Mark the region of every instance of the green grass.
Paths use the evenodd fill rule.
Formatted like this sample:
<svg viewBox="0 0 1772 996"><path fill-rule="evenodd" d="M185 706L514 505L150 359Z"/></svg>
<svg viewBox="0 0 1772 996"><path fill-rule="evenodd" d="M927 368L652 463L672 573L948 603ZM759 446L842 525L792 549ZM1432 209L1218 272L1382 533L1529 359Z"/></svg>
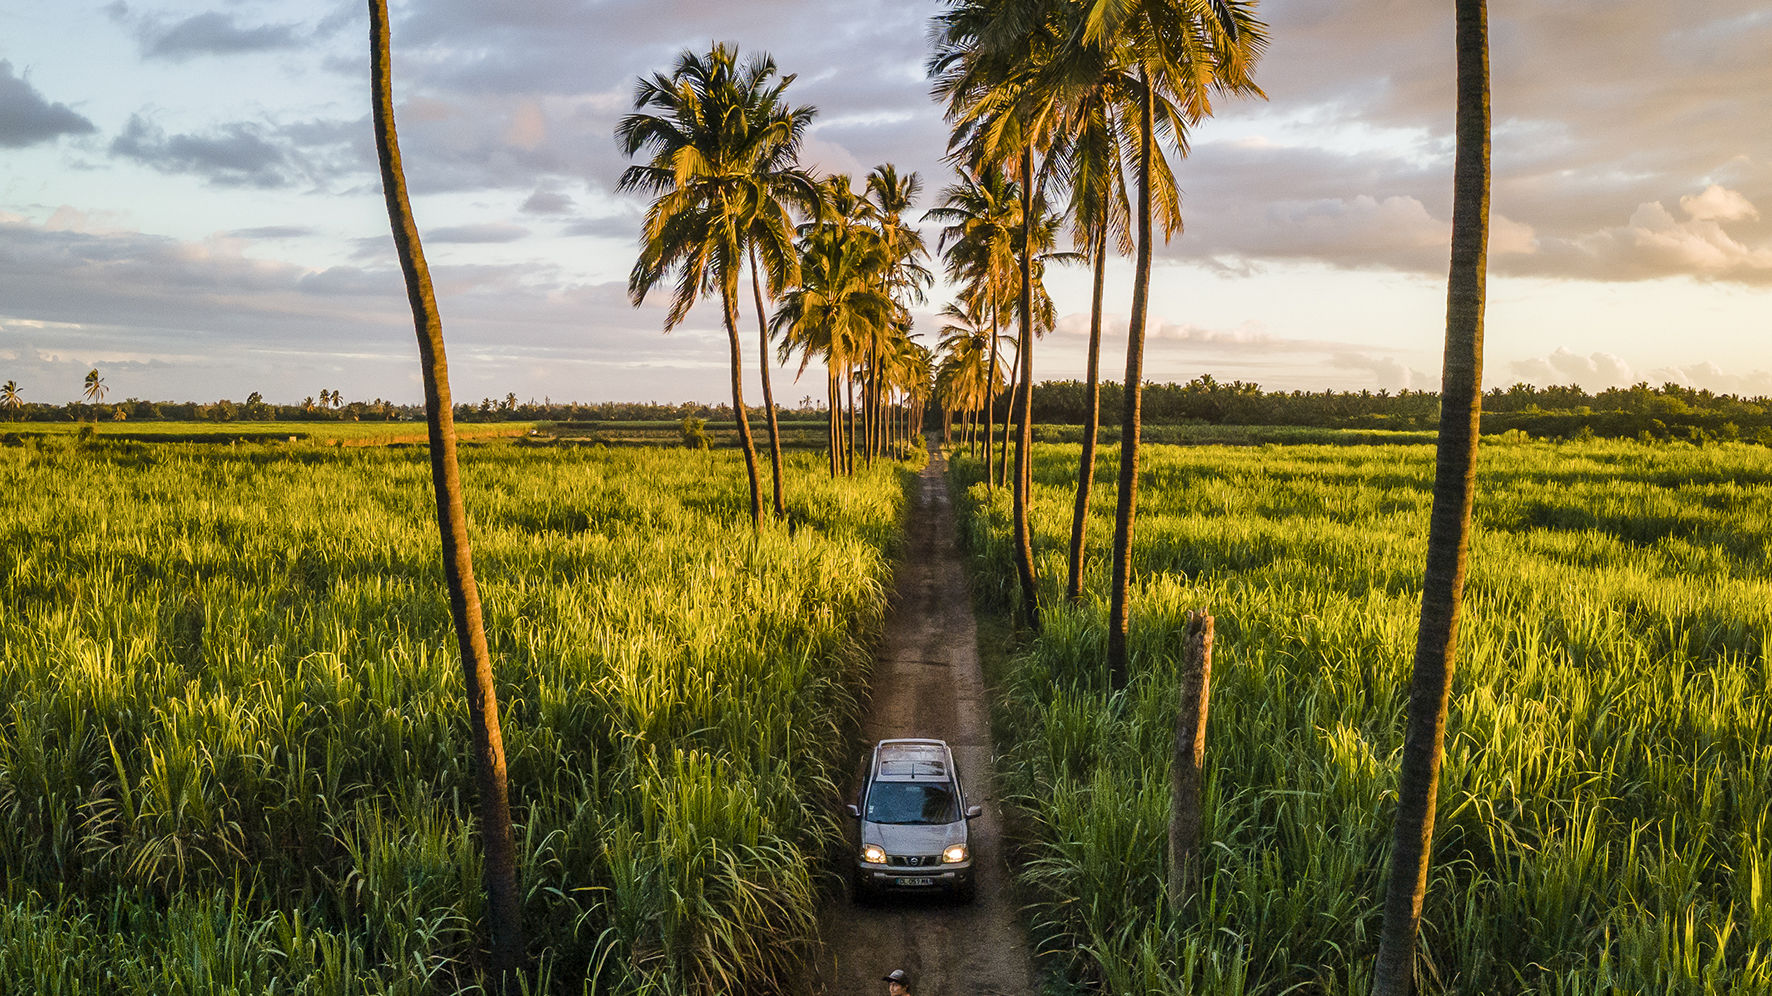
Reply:
<svg viewBox="0 0 1772 996"><path fill-rule="evenodd" d="M1111 695L1104 679L1106 567L1115 475L1112 451L1099 465L1085 605L1060 605L1077 447L1037 448L1034 524L1047 628L1021 645L1003 688L1003 775L1029 818L1027 882L1041 942L1073 983L1116 993L1364 993L1370 982L1424 552L1433 451L1426 447L1152 447L1142 456L1132 621L1133 683ZM1772 631L1772 451L1747 445L1694 446L1608 443L1492 445L1482 451L1471 566L1422 943L1425 990L1458 993L1772 993L1772 706L1766 650ZM1206 781L1207 890L1181 912L1160 903L1180 626L1189 607L1207 606L1218 618ZM973 483L963 510L985 601L1004 607L1015 583L1006 543L1008 499ZM955 460L962 483L976 480L978 463Z"/></svg>
<svg viewBox="0 0 1772 996"><path fill-rule="evenodd" d="M436 993L474 990L484 937L462 679L441 576L427 462L422 449L249 445L224 448L55 439L0 450L0 551L0 992ZM490 444L462 451L475 555L500 693L530 943L543 988L559 992L710 993L787 987L811 938L820 863L837 839L835 789L883 610L902 501L901 467L887 464L853 481L828 481L817 458L796 455L789 465L790 522L752 539L737 454Z"/></svg>

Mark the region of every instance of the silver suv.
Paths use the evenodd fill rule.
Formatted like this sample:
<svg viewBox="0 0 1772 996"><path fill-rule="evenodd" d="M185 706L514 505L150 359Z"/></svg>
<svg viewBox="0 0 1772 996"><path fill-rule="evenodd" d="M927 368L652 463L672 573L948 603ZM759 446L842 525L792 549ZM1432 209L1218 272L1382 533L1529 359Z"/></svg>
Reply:
<svg viewBox="0 0 1772 996"><path fill-rule="evenodd" d="M875 745L858 804L848 805L849 813L860 820L860 848L854 872L854 897L860 902L887 891L923 892L943 890L962 902L971 902L976 893L968 821L982 814L980 806L967 806L951 751L945 742L935 739L888 739Z"/></svg>

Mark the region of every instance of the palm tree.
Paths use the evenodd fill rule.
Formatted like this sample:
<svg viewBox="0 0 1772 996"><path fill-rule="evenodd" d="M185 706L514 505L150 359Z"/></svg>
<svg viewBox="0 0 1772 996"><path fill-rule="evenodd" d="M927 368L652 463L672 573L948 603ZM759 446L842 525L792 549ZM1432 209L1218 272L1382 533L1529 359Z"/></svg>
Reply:
<svg viewBox="0 0 1772 996"><path fill-rule="evenodd" d="M1412 989L1415 944L1426 888L1450 687L1456 664L1457 639L1474 491L1474 472L1481 404L1481 379L1490 178L1490 101L1485 0L1456 0L1457 97L1453 219L1440 425L1436 446L1436 471L1419 629L1412 673L1389 876L1373 988L1374 996L1406 996Z"/></svg>
<svg viewBox="0 0 1772 996"><path fill-rule="evenodd" d="M760 55L741 65L735 48L721 43L702 56L686 50L669 76L658 74L640 79L634 100L635 112L624 117L617 127L617 142L628 157L650 151L650 161L626 168L617 190L642 190L656 195L645 219L641 253L630 274L628 293L637 307L651 290L674 272L676 284L665 326L667 331L679 324L695 301L711 290L718 290L729 340L733 405L750 488L752 528L760 530L763 514L755 449L743 400L742 353L737 330L737 288L746 248L759 216L770 209L757 192L758 165L771 162L791 136L791 117L776 117L764 128L755 121L752 92L777 74L773 60Z"/></svg>
<svg viewBox="0 0 1772 996"><path fill-rule="evenodd" d="M922 262L928 253L921 232L905 222L904 214L913 208L922 187L921 177L915 171L902 178L892 163L875 166L866 179L863 200L868 206L881 240L886 259L885 279L888 294L898 306L901 333L908 332L911 322L909 309L925 302L924 290L934 278ZM870 439L872 452L877 452L883 441L881 436L884 426L876 424ZM879 404L880 386L875 383L870 393L875 406ZM881 422L876 413L874 423ZM888 336L888 343L897 341Z"/></svg>
<svg viewBox="0 0 1772 996"><path fill-rule="evenodd" d="M879 328L892 324L896 306L886 292L882 277L887 261L878 233L859 222L847 177L832 177L825 186L831 202L823 219L803 226L799 244L798 282L786 291L771 326L782 336L781 354L784 361L795 349L802 351L801 374L814 356L822 356L826 365L829 406L830 467L832 475L851 466L840 455L844 445L842 419L843 383L853 381L853 372Z"/></svg>
<svg viewBox="0 0 1772 996"><path fill-rule="evenodd" d="M997 353L997 335L983 322L976 301L965 307L952 303L944 307L941 316L947 322L940 330L939 346L943 355L942 369L946 371L947 397L952 406L970 414L986 408L1004 380L1004 372ZM969 445L976 440L968 438Z"/></svg>
<svg viewBox="0 0 1772 996"><path fill-rule="evenodd" d="M956 168L957 181L942 190L940 203L922 216L945 225L938 236L937 248L944 253L950 278L964 285L968 307L988 315L990 326L990 367L997 369L999 320L1002 300L1013 278L1015 234L1021 223L1019 186L1008 179L1002 170L988 167L976 172ZM984 397L985 479L988 488L993 483L992 444L994 429L994 390ZM1005 419L1005 437L1009 428Z"/></svg>
<svg viewBox="0 0 1772 996"><path fill-rule="evenodd" d="M9 415L16 420L18 409L22 406L23 402L16 382L12 380L7 380L4 385L0 385L0 403L9 409Z"/></svg>
<svg viewBox="0 0 1772 996"><path fill-rule="evenodd" d="M1019 374L1014 402L1017 437L1013 508L1012 547L1020 585L1022 618L1035 631L1040 626L1028 504L1031 492L1031 408L1034 326L1034 226L1036 222L1036 157L1051 145L1059 121L1054 89L1043 84L1042 71L1057 57L1062 36L1055 30L1057 7L1048 0L961 0L936 20L937 50L929 64L937 96L947 100L947 117L955 123L949 151L977 166L1000 163L1020 185L1021 217L1020 285L1017 300Z"/></svg>
<svg viewBox="0 0 1772 996"><path fill-rule="evenodd" d="M415 322L425 391L432 479L446 580L463 669L476 763L479 824L486 848L483 872L495 989L505 994L516 991L525 949L516 873L516 860L497 698L472 562L464 500L456 454L456 438L440 316L407 193L395 129L387 0L370 0L373 128L388 212Z"/></svg>
<svg viewBox="0 0 1772 996"><path fill-rule="evenodd" d="M88 402L101 403L107 392L106 386L96 368L89 371L84 380L84 397Z"/></svg>
<svg viewBox="0 0 1772 996"><path fill-rule="evenodd" d="M794 77L786 76L771 84L769 77L775 66L765 58L758 66L763 78L746 77L744 93L748 128L773 137L773 146L760 152L751 178L745 234L759 328L759 361L763 399L770 444L773 507L778 518L786 515L782 477L780 436L771 383L770 335L764 292L766 275L769 297L776 298L797 279L797 254L794 247L795 227L791 216L814 217L823 203L817 182L796 164L798 146L817 109L809 106L791 107L784 102L783 93Z"/></svg>
<svg viewBox="0 0 1772 996"><path fill-rule="evenodd" d="M1101 67L1115 66L1134 81L1137 97L1135 172L1135 266L1122 404L1119 473L1110 592L1108 670L1113 684L1124 683L1127 671L1127 614L1141 421L1142 367L1151 268L1153 196L1159 128L1180 145L1188 128L1211 114L1213 93L1263 95L1250 75L1266 43L1266 25L1254 16L1254 0L1087 0L1073 11L1078 16L1065 27L1067 56ZM1064 70L1055 67L1054 78L1061 78Z"/></svg>
<svg viewBox="0 0 1772 996"><path fill-rule="evenodd" d="M1086 379L1085 415L1070 543L1066 597L1071 603L1080 600L1087 524L1093 481L1099 424L1099 356L1108 243L1110 234L1120 255L1133 252L1123 150L1128 142L1126 122L1139 116L1139 86L1126 63L1098 47L1073 46L1048 71L1060 95L1062 122L1047 162L1066 180L1071 191L1070 213L1077 248L1086 252L1094 266ZM1167 240L1180 226L1179 196L1167 158L1158 148L1150 163L1153 200ZM1185 148L1185 132L1173 137ZM1165 116L1173 121L1179 115L1172 111Z"/></svg>

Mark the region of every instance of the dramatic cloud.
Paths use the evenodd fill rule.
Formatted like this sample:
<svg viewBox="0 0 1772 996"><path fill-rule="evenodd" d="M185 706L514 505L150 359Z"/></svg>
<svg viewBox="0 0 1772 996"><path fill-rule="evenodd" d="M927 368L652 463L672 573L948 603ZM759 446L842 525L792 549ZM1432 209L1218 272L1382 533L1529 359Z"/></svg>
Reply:
<svg viewBox="0 0 1772 996"><path fill-rule="evenodd" d="M62 135L89 134L96 130L92 122L62 103L50 103L21 75L15 76L12 64L6 60L0 60L0 147L18 148L55 139Z"/></svg>

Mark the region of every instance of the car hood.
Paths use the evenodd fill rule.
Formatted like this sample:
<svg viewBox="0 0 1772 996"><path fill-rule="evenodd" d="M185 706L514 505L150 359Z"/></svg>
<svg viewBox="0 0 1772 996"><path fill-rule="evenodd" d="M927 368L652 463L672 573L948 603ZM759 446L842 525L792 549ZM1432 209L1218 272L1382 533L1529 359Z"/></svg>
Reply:
<svg viewBox="0 0 1772 996"><path fill-rule="evenodd" d="M879 844L890 855L937 855L950 845L967 842L967 828L964 821L948 824L889 824L863 823L862 844Z"/></svg>

